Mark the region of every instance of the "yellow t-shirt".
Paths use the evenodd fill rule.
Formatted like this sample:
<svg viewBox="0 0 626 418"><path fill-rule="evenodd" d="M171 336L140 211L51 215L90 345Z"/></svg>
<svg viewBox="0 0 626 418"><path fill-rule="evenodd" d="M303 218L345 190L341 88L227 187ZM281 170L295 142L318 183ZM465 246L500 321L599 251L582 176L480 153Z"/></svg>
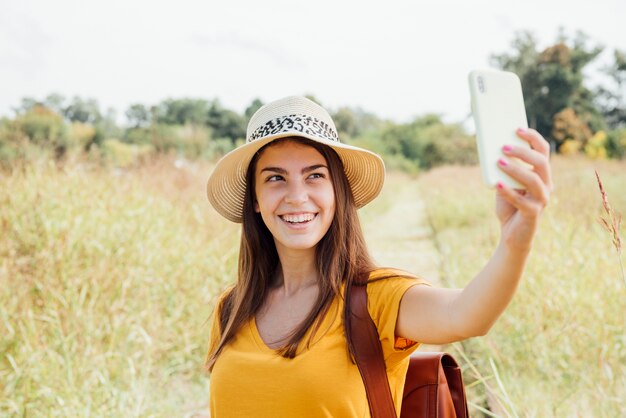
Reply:
<svg viewBox="0 0 626 418"><path fill-rule="evenodd" d="M241 417L269 417L274 418L371 417L363 382L357 367L349 358L343 323L343 299L336 298L309 348L304 348L292 359L284 358L265 345L258 332L254 318L250 320L224 349L214 365L210 383L210 412L212 418ZM385 359L390 386L396 408L399 413L409 356L420 344L395 337L395 329L399 306L402 297L409 287L419 284L428 284L423 280L398 277L368 283L368 310L378 329ZM210 344L216 344L220 334L217 316L215 312ZM370 280L389 274L391 270L378 270L370 276ZM303 340L302 347L306 344L308 333Z"/></svg>

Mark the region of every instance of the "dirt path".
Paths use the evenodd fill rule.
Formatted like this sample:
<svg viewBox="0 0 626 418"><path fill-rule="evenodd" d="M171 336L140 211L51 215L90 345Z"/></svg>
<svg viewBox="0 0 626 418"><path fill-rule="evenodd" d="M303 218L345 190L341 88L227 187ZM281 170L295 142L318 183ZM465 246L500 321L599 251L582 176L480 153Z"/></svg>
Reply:
<svg viewBox="0 0 626 418"><path fill-rule="evenodd" d="M440 256L435 245L431 228L428 221L425 204L421 197L415 180L399 175L392 175L389 179L379 199L386 205L386 209L376 216L376 222L368 222L364 227L364 232L370 250L378 265L402 269L420 276L436 286L441 286L440 269ZM439 346L425 346L419 349L425 351L441 350Z"/></svg>

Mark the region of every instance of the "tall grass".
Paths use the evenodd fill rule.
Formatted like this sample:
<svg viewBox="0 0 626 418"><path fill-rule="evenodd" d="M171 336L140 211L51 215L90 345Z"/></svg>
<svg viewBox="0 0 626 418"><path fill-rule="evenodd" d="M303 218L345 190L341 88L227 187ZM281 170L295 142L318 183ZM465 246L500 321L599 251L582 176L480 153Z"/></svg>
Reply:
<svg viewBox="0 0 626 418"><path fill-rule="evenodd" d="M153 163L139 170L125 172L73 164L61 169L48 165L28 165L4 174L0 180L0 415L61 417L76 416L184 416L202 410L207 397L207 379L200 367L205 353L212 298L229 276L235 253L222 248L236 248L232 226L220 224L216 214L210 212L203 197L204 183L209 168L190 166L177 168L168 160Z"/></svg>
<svg viewBox="0 0 626 418"><path fill-rule="evenodd" d="M597 222L604 206L597 189L594 167L603 173L604 186L616 211L621 213L626 207L626 167L623 163L557 159L553 163L556 188L536 239L525 276L514 301L488 335L456 346L460 355L468 358L466 377L470 384L469 397L478 407L490 406L502 416L531 417L613 417L626 415L626 295L610 239ZM422 176L420 181L445 264L445 276L449 285L463 286L486 261L498 239L498 226L492 214L493 193L480 184L480 176L475 168L441 168Z"/></svg>
<svg viewBox="0 0 626 418"><path fill-rule="evenodd" d="M66 417L71 416L169 417L202 415L208 396L208 378L202 369L209 329L207 320L218 292L234 278L239 229L211 211L205 197L205 182L211 167L162 158L135 169L121 170L76 163L58 167L44 163L26 165L0 175L0 416ZM603 209L593 170L598 168L616 213L626 210L626 167L619 163L556 159L554 163L556 190L542 223L524 280L513 302L488 336L454 346L464 363L474 417L488 405L502 417L626 416L626 295L609 236L596 222ZM483 266L498 241L498 226L493 213L493 192L482 186L477 168L441 168L422 175L415 183L425 198L443 262L443 273L448 285L463 285ZM364 223L373 223L394 204L394 190L386 190L386 197L363 214ZM404 182L390 182L390 187L408 187Z"/></svg>

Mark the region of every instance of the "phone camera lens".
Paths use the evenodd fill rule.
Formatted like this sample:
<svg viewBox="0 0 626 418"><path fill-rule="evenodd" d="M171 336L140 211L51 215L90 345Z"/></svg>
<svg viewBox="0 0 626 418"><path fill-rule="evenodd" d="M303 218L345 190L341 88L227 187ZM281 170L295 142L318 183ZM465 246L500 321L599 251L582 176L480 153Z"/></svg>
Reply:
<svg viewBox="0 0 626 418"><path fill-rule="evenodd" d="M484 93L485 91L485 89L483 77L479 76L477 79L478 88L479 92Z"/></svg>

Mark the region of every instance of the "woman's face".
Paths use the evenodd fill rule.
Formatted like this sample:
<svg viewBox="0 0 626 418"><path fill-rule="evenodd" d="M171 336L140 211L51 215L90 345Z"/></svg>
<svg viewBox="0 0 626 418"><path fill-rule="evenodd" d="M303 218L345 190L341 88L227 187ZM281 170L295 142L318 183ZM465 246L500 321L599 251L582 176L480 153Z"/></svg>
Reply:
<svg viewBox="0 0 626 418"><path fill-rule="evenodd" d="M255 211L260 213L265 224L272 234L279 253L291 250L313 250L329 229L335 213L335 196L326 160L315 148L292 141L285 141L266 148L258 159L255 171Z"/></svg>

